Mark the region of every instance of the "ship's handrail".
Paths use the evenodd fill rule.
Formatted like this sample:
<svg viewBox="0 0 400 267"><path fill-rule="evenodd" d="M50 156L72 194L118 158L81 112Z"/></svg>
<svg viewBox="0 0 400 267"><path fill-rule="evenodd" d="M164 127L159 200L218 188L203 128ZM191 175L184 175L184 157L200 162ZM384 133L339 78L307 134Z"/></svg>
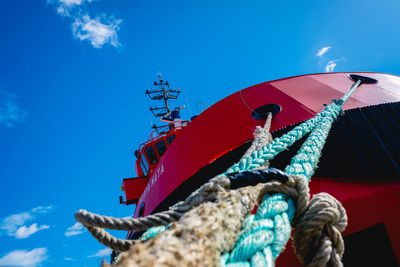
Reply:
<svg viewBox="0 0 400 267"><path fill-rule="evenodd" d="M177 131L182 129L186 127L191 121L192 120L182 120L180 121L175 121L181 123L181 126L178 128L175 127L173 123L164 126L150 133L148 140L139 145L139 151L145 146L150 143L157 140L162 137L169 134L169 133ZM161 132L160 134L160 130L164 130L170 127L172 126L174 128L167 130L169 131Z"/></svg>

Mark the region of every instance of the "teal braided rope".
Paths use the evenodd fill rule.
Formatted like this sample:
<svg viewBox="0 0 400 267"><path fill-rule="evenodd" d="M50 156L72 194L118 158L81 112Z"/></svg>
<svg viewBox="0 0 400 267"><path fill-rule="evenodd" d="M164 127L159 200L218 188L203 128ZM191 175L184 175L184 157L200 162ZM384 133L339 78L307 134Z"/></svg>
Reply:
<svg viewBox="0 0 400 267"><path fill-rule="evenodd" d="M306 141L305 141L296 155L291 159L291 163L285 169L285 173L289 175L294 175L302 178L309 182L311 178L314 173L320 158L321 152L323 147L325 143L334 120L336 119L341 110L341 105L340 105L334 103L330 105L323 111L324 119L321 120L316 127L310 134Z"/></svg>
<svg viewBox="0 0 400 267"><path fill-rule="evenodd" d="M355 82L351 88L341 99L343 101L342 105L346 102L357 88L361 83L361 80L357 80L359 81Z"/></svg>
<svg viewBox="0 0 400 267"><path fill-rule="evenodd" d="M149 239L155 236L161 232L165 231L168 227L169 225L167 226L157 226L150 228L144 233L142 235L140 238L141 241L144 241Z"/></svg>
<svg viewBox="0 0 400 267"><path fill-rule="evenodd" d="M221 256L220 265L228 267L267 266L273 266L273 261L281 252L285 247L291 232L291 227L290 223L294 216L296 209L293 200L284 194L278 193L274 194L265 194L259 207L256 214L247 216L243 224L243 228L236 243L234 248L230 253L226 253Z"/></svg>
<svg viewBox="0 0 400 267"><path fill-rule="evenodd" d="M300 139L312 130L322 117L321 118L321 114L317 114L317 115L310 119L297 126L287 133L280 137L276 138L269 144L263 146L261 150L253 152L249 157L243 158L237 163L226 170L225 175L231 173L240 172L250 170L261 167L266 161L272 160L274 157Z"/></svg>
<svg viewBox="0 0 400 267"><path fill-rule="evenodd" d="M296 212L296 208L292 199L285 195L280 193L273 194L265 194L256 215L249 215L245 220L243 224L243 228L232 251L221 255L220 265L230 267L265 266L273 266L276 259L285 247L291 232L291 223ZM357 81L348 92L339 101L335 101L326 107L323 111L313 118L300 125L287 134L282 136L279 141L274 141L270 144L263 147L261 152L257 150L249 157L242 160L237 164L228 169L227 173L252 169L259 167L267 160L271 159L279 153L309 132L312 131L307 139L300 149L296 156L292 158L290 165L286 167L285 172L290 175L297 175L309 182L316 169L322 150L334 120L338 117L343 105L362 81ZM272 148L278 148L272 151L268 150ZM284 140L282 144L280 140Z"/></svg>
<svg viewBox="0 0 400 267"><path fill-rule="evenodd" d="M343 104L347 101L356 88L360 85L361 81L359 79L351 88L339 101L335 101L329 105L320 113L323 118L318 123L314 130L310 134L306 141L303 144L296 155L291 160L290 165L285 168L285 172L289 175L294 175L303 178L308 182L309 182L317 167L323 147L329 134L329 132L334 121L338 116L342 109Z"/></svg>

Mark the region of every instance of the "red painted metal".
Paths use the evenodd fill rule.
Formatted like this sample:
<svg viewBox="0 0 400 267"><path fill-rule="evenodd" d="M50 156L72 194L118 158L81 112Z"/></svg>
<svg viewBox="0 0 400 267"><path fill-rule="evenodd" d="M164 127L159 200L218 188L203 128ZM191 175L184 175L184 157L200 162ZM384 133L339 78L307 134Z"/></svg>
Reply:
<svg viewBox="0 0 400 267"><path fill-rule="evenodd" d="M136 204L138 201L147 184L148 180L148 177L144 176L143 177L125 178L123 180L123 188L125 192L125 199L124 204Z"/></svg>
<svg viewBox="0 0 400 267"><path fill-rule="evenodd" d="M271 103L279 104L283 109L273 118L271 129L273 131L311 118L323 109L323 104L329 104L334 99L340 98L352 86L353 81L348 78L348 73L327 73L298 76L259 84L237 92L229 96L210 107L193 120L174 140L156 166L138 202L137 207L145 206L144 215L148 215L170 194L181 185L184 181L221 156L230 151L253 139L254 127L263 125L264 121L256 120L251 117L252 111L260 106ZM312 193L323 192L331 193L343 203L349 217L349 226L344 234L351 233L380 222L384 222L390 235L394 251L400 251L400 217L381 208L386 205L395 205L394 210L400 211L400 183L386 183L344 182L340 180L334 180L313 178L310 187ZM344 105L344 110L367 106L400 101L400 77L386 74L356 72L363 75L379 80L379 84L366 84L361 86ZM297 262L291 249L287 249L283 257L279 258L278 262L292 266ZM139 209L135 209L134 217L138 217ZM396 253L397 259L400 263L400 254Z"/></svg>
<svg viewBox="0 0 400 267"><path fill-rule="evenodd" d="M400 182L385 181L379 180L379 182L361 180L352 182L347 180L327 178L314 178L310 184L310 189L311 195L321 192L326 192L332 195L340 201L346 210L348 217L348 226L342 234L345 236L351 234L380 223L384 223L389 236L392 247L398 262L400 262L400 216L397 215L400 210ZM291 244L287 244L287 248L277 260L277 266L303 266L294 254Z"/></svg>

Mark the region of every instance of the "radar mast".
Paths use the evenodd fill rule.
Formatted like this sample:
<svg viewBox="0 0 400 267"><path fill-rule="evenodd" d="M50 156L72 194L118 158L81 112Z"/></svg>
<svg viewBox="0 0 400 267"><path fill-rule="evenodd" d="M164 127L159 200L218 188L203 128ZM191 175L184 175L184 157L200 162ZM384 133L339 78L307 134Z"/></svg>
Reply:
<svg viewBox="0 0 400 267"><path fill-rule="evenodd" d="M145 93L150 99L156 101L157 104L154 106L150 106L150 110L155 117L162 117L167 115L171 113L171 109L169 104L169 100L176 100L181 92L179 88L176 90L169 85L168 81L163 81L162 75L158 72L158 76L159 82L155 81L151 89L146 89ZM158 131L158 129L163 127L166 125L160 125L152 124L152 128Z"/></svg>

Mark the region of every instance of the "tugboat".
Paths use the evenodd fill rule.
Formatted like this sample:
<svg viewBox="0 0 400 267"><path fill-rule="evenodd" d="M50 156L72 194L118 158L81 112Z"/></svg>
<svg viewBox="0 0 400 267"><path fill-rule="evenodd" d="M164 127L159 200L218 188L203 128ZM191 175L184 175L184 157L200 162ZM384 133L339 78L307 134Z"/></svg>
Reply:
<svg viewBox="0 0 400 267"><path fill-rule="evenodd" d="M250 146L256 126L263 126L269 113L274 114L270 129L274 137L280 136L302 122L311 118L324 109L323 105L341 97L353 84L352 76L367 77L376 80L376 84L363 84L343 106L344 114L334 124L322 153L318 168L310 184L311 194L326 192L332 195L341 202L346 210L349 220L349 225L343 234L346 248L343 260L343 264L372 266L374 265L399 266L400 260L400 77L387 74L364 72L355 73L330 73L303 75L266 82L241 90L219 101L194 118L182 120L178 113L184 106L172 109L169 102L178 98L180 90L171 88L168 82L163 80L161 76L152 89L145 92L149 99L163 103L150 109L154 116L161 119L166 125L152 125L153 131L146 142L142 143L135 152L136 159L135 166L137 177L124 179L122 188L126 198L120 197L120 204L136 204L133 217L137 218L168 209L173 204L183 199L210 179L219 174L238 161ZM283 152L270 162L272 167L284 169L301 144L301 139L289 150ZM290 245L277 260L277 266L301 266ZM137 239L142 233L129 232L126 239Z"/></svg>
<svg viewBox="0 0 400 267"><path fill-rule="evenodd" d="M134 152L136 157L135 168L138 177L123 179L123 184L122 189L125 192L126 200L124 201L122 196L120 196L120 204L137 204L139 199L144 192L149 180L157 168L156 178L152 180L153 184L164 171L163 165L157 169L158 164L161 159L174 140L190 122L189 120L180 120L180 111L184 106L171 109L169 100L176 100L180 93L180 89L174 90L168 82L163 80L162 75L158 74L159 82L155 81L152 89L144 92L151 100L160 102L162 103L150 108L151 113L162 122L167 123L163 125L152 124L152 130L147 141L139 145L139 148ZM137 216L143 216L145 206L142 202L142 211Z"/></svg>

